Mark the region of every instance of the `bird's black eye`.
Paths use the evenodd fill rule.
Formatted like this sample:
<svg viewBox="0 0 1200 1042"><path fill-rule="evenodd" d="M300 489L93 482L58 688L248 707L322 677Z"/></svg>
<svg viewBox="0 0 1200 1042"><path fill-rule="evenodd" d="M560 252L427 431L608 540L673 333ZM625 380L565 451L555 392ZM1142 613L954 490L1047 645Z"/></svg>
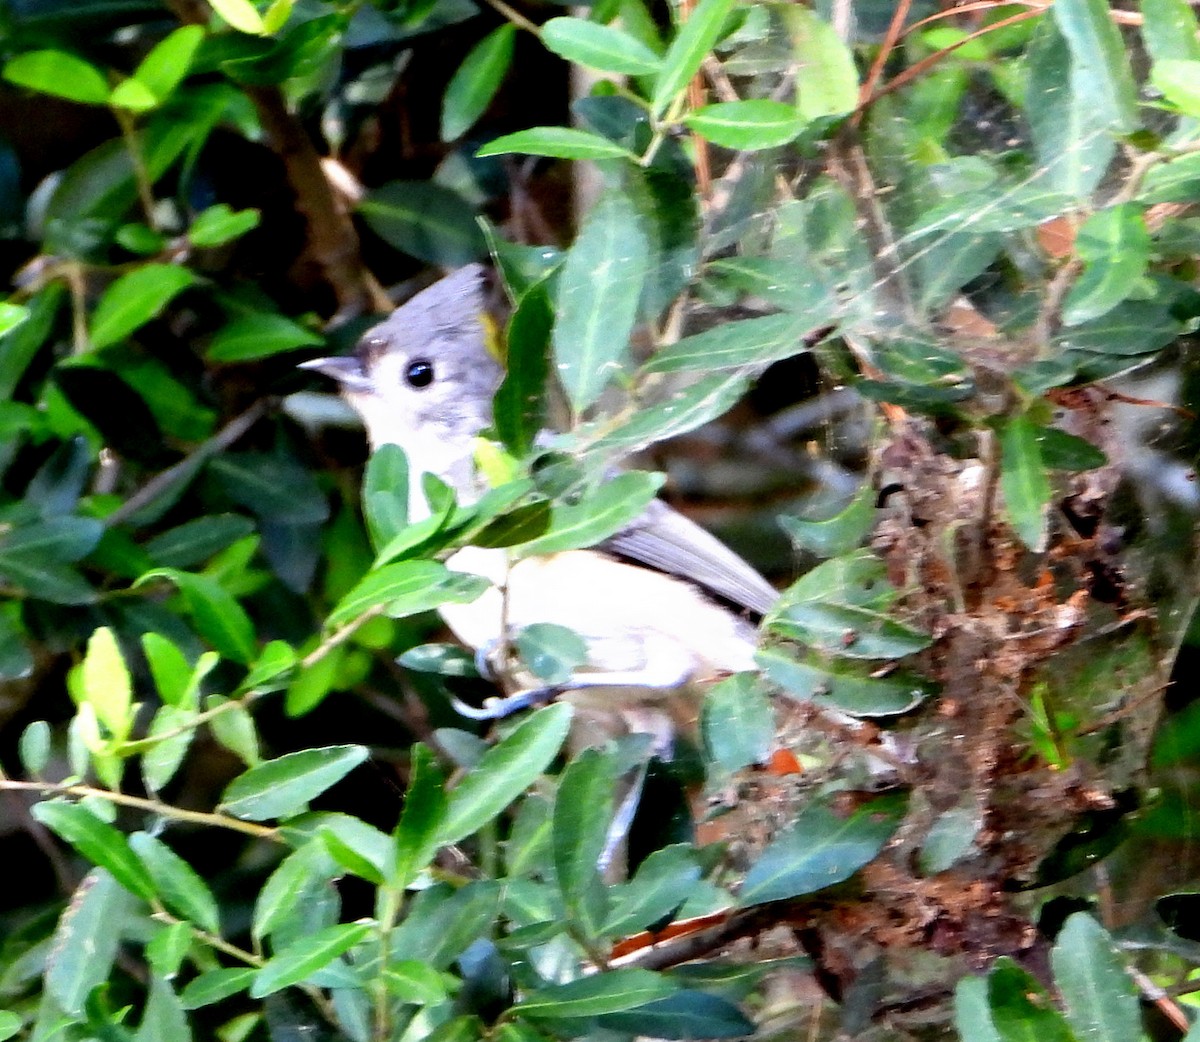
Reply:
<svg viewBox="0 0 1200 1042"><path fill-rule="evenodd" d="M419 389L429 386L434 381L434 368L432 363L425 359L417 359L410 362L405 371L405 379L411 387Z"/></svg>

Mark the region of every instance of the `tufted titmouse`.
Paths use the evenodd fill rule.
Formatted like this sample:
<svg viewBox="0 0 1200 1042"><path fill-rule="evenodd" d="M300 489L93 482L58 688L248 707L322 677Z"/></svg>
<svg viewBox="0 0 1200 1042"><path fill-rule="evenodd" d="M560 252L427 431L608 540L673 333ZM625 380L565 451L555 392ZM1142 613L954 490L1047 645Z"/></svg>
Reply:
<svg viewBox="0 0 1200 1042"><path fill-rule="evenodd" d="M555 623L578 633L588 648L588 665L551 693L593 691L590 701L641 698L672 692L725 674L753 668L757 631L746 615L764 615L777 592L750 566L711 535L661 501L655 501L633 522L593 549L568 551L511 562L506 550L465 547L448 559L448 567L485 576L494 585L473 603L448 605L440 610L447 625L463 643L486 656L532 623ZM411 461L410 522L430 514L418 477L421 472L433 473L456 491L460 504L476 501L485 489L475 467L475 438L492 423L492 399L503 377L502 366L488 349L482 267L474 265L459 270L412 298L362 338L353 356L314 359L302 365L338 380L344 397L362 416L371 445L397 444ZM482 718L502 716L552 694L530 688L469 713Z"/></svg>

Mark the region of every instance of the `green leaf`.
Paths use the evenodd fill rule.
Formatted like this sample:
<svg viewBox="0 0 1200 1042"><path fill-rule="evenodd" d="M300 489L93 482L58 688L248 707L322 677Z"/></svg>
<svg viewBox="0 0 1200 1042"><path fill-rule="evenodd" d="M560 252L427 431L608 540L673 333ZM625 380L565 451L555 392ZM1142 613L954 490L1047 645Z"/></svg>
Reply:
<svg viewBox="0 0 1200 1042"><path fill-rule="evenodd" d="M621 368L637 315L637 309L650 257L649 243L639 215L626 195L610 190L593 206L569 251L558 280L557 303L558 312L553 332L553 348L557 374L577 417L595 401Z"/></svg>
<svg viewBox="0 0 1200 1042"><path fill-rule="evenodd" d="M1160 349L1182 335L1184 327L1165 304L1152 301L1129 300L1122 303L1100 318L1062 330L1056 338L1056 345L1066 352L1092 352L1122 356L1131 356L1147 354Z"/></svg>
<svg viewBox="0 0 1200 1042"><path fill-rule="evenodd" d="M1087 440L1055 428L1041 428L1038 433L1039 442L1043 464L1047 470L1062 470L1072 472L1078 472L1095 469L1104 466L1107 462L1107 457L1104 452Z"/></svg>
<svg viewBox="0 0 1200 1042"><path fill-rule="evenodd" d="M458 139L472 126L486 110L508 71L512 58L516 28L513 24L506 22L483 38L469 53L450 81L443 94L440 140L448 142Z"/></svg>
<svg viewBox="0 0 1200 1042"><path fill-rule="evenodd" d="M139 586L158 578L168 579L178 587L200 634L223 656L245 665L253 660L258 649L253 625L249 617L234 597L212 578L171 568L160 568L149 571L139 578L135 586Z"/></svg>
<svg viewBox="0 0 1200 1042"><path fill-rule="evenodd" d="M377 550L388 544L408 525L409 473L407 458L402 448L397 445L386 444L378 447L368 460L362 487L362 506L372 546Z"/></svg>
<svg viewBox="0 0 1200 1042"><path fill-rule="evenodd" d="M18 753L23 770L30 776L39 777L48 765L51 749L51 735L49 725L46 721L33 721L23 730L18 743Z"/></svg>
<svg viewBox="0 0 1200 1042"><path fill-rule="evenodd" d="M1103 316L1130 294L1144 274L1149 261L1151 241L1140 208L1130 202L1103 209L1092 215L1079 229L1075 244L1076 254L1085 267L1082 275L1069 291L1063 305L1062 318L1064 325L1071 326Z"/></svg>
<svg viewBox="0 0 1200 1042"><path fill-rule="evenodd" d="M45 984L47 993L62 1010L74 1016L82 1015L85 1001L94 988L107 980L134 905L133 897L105 870L92 870L80 883L57 925L46 958ZM33 809L35 818L40 808L50 804L38 804ZM144 913L135 921L144 922Z"/></svg>
<svg viewBox="0 0 1200 1042"><path fill-rule="evenodd" d="M431 643L417 646L406 651L397 659L397 663L403 667L417 672L430 673L451 677L466 677L479 678L479 673L472 654L458 645L439 643Z"/></svg>
<svg viewBox="0 0 1200 1042"><path fill-rule="evenodd" d="M879 678L872 677L843 668L835 670L810 662L802 661L783 651L767 648L756 652L756 661L770 680L779 685L787 697L831 707L854 716L871 717L894 715L909 711L929 695L929 686L920 680L902 674Z"/></svg>
<svg viewBox="0 0 1200 1042"><path fill-rule="evenodd" d="M1165 99L1185 114L1194 117L1200 115L1200 60L1164 59L1155 63L1151 70L1150 84L1161 93Z"/></svg>
<svg viewBox="0 0 1200 1042"><path fill-rule="evenodd" d="M242 706L236 704L209 719L209 726L216 741L250 766L260 763L257 732L252 715ZM228 700L213 694L206 699L206 708L212 710L227 704Z"/></svg>
<svg viewBox="0 0 1200 1042"><path fill-rule="evenodd" d="M852 53L835 29L812 10L798 5L790 5L781 9L782 18L791 36L796 60L795 80L796 110L804 121L847 115L858 105L858 77Z"/></svg>
<svg viewBox="0 0 1200 1042"><path fill-rule="evenodd" d="M389 994L403 1002L419 1005L436 1005L445 1001L448 996L446 979L430 966L418 959L391 961L384 970L383 982Z"/></svg>
<svg viewBox="0 0 1200 1042"><path fill-rule="evenodd" d="M703 704L701 718L701 734L708 759L723 772L730 774L749 766L765 763L775 743L775 718L773 706L755 673L739 673L721 681L710 689Z"/></svg>
<svg viewBox="0 0 1200 1042"><path fill-rule="evenodd" d="M563 984L552 985L534 990L512 1008L525 1017L548 1019L590 1017L633 1009L670 995L680 990L678 985L661 974L638 968L627 968L600 973Z"/></svg>
<svg viewBox="0 0 1200 1042"><path fill-rule="evenodd" d="M294 456L278 453L228 452L215 457L209 464L210 471L217 476L227 494L236 502L246 507L265 520L283 524L318 524L328 519L329 509L326 498L313 475Z"/></svg>
<svg viewBox="0 0 1200 1042"><path fill-rule="evenodd" d="M689 336L655 354L644 367L646 372L663 373L763 366L808 350L802 339L820 323L811 323L794 314L776 314L723 323L703 332Z"/></svg>
<svg viewBox="0 0 1200 1042"><path fill-rule="evenodd" d="M320 930L293 943L272 958L258 971L249 993L252 998L262 998L305 980L357 945L366 940L372 929L369 924L340 924Z"/></svg>
<svg viewBox="0 0 1200 1042"><path fill-rule="evenodd" d="M599 936L608 908L607 892L598 868L605 845L612 812L617 776L613 757L595 749L587 749L568 764L561 777L554 805L552 835L555 877L567 916L584 937L593 938Z"/></svg>
<svg viewBox="0 0 1200 1042"><path fill-rule="evenodd" d="M275 313L256 313L237 318L222 327L212 339L206 356L210 361L223 363L256 360L303 347L319 346L323 339L317 334L282 315Z"/></svg>
<svg viewBox="0 0 1200 1042"><path fill-rule="evenodd" d="M158 105L165 102L187 75L196 52L205 37L205 29L196 25L185 25L173 31L155 46L139 64L133 75L134 79L147 89Z"/></svg>
<svg viewBox="0 0 1200 1042"><path fill-rule="evenodd" d="M158 106L158 100L149 88L136 79L131 78L123 81L114 88L109 98L109 103L112 107L124 109L130 112L139 113L150 111Z"/></svg>
<svg viewBox="0 0 1200 1042"><path fill-rule="evenodd" d="M208 0L210 6L233 28L246 34L262 35L266 31L263 18L250 0Z"/></svg>
<svg viewBox="0 0 1200 1042"><path fill-rule="evenodd" d="M59 800L36 803L31 810L33 817L75 848L85 857L98 866L105 869L124 887L136 896L151 901L156 895L156 889L149 874L130 848L123 834L80 805Z"/></svg>
<svg viewBox="0 0 1200 1042"><path fill-rule="evenodd" d="M859 806L844 818L825 803L814 803L802 810L791 827L771 842L747 874L737 902L743 907L810 894L844 880L875 857L900 823L905 809L905 799L886 795Z"/></svg>
<svg viewBox="0 0 1200 1042"><path fill-rule="evenodd" d="M162 312L172 299L195 282L195 277L189 269L167 264L147 264L117 279L103 294L97 304L90 325L90 337L93 347L97 349L111 345L125 338Z"/></svg>
<svg viewBox="0 0 1200 1042"><path fill-rule="evenodd" d="M23 1023L22 1017L16 1013L6 1010L0 1010L0 1042L5 1042L13 1037L21 1030Z"/></svg>
<svg viewBox="0 0 1200 1042"><path fill-rule="evenodd" d="M335 784L368 757L367 749L357 744L300 750L256 765L233 780L224 791L220 804L227 813L246 820L258 821L289 816L303 809L305 805Z"/></svg>
<svg viewBox="0 0 1200 1042"><path fill-rule="evenodd" d="M541 283L528 288L520 298L509 321L506 337L507 351L505 377L493 400L494 423L497 435L514 456L521 457L530 451L537 436L544 427L544 392L548 374L550 337L554 321L554 313L545 283Z"/></svg>
<svg viewBox="0 0 1200 1042"><path fill-rule="evenodd" d="M602 484L594 491L573 504L555 504L552 509L552 525L546 534L516 548L516 554L520 559L594 545L616 532L640 515L661 487L663 475L632 470Z"/></svg>
<svg viewBox="0 0 1200 1042"><path fill-rule="evenodd" d="M1184 153L1152 167L1141 184L1137 197L1138 201L1144 203L1175 202L1191 202L1200 190L1200 153Z"/></svg>
<svg viewBox="0 0 1200 1042"><path fill-rule="evenodd" d="M439 841L444 845L457 842L476 831L507 807L537 779L557 755L567 734L572 713L569 705L560 702L533 713L511 733L485 754L481 760L460 782L450 795L446 818Z"/></svg>
<svg viewBox="0 0 1200 1042"><path fill-rule="evenodd" d="M209 248L223 245L240 237L259 225L262 213L256 209L244 209L236 211L226 204L221 203L209 207L196 216L188 230L188 237L194 246L201 248Z"/></svg>
<svg viewBox="0 0 1200 1042"><path fill-rule="evenodd" d="M1142 0L1140 6L1143 17L1142 36L1153 64L1166 60L1200 60L1200 25L1195 14L1186 0Z"/></svg>
<svg viewBox="0 0 1200 1042"><path fill-rule="evenodd" d="M574 160L597 160L615 158L634 159L633 154L623 147L607 138L585 131L572 128L547 126L531 128L498 137L475 152L479 158L514 153Z"/></svg>
<svg viewBox="0 0 1200 1042"><path fill-rule="evenodd" d="M473 207L458 193L433 182L393 181L369 192L359 204L358 209L372 230L389 245L416 258L448 268L460 267L483 256L486 251L483 235L475 219Z"/></svg>
<svg viewBox="0 0 1200 1042"><path fill-rule="evenodd" d="M947 870L975 847L975 839L981 827L981 816L976 807L953 807L937 816L925 838L918 856L919 869L926 877Z"/></svg>
<svg viewBox="0 0 1200 1042"><path fill-rule="evenodd" d="M105 626L94 631L89 639L86 652L81 667L79 688L82 699L91 705L98 719L117 740L128 738L133 723L132 683L130 675L112 630Z"/></svg>
<svg viewBox="0 0 1200 1042"><path fill-rule="evenodd" d="M221 932L217 904L207 884L189 864L160 840L140 831L129 838L130 846L144 864L154 883L158 896L170 910L212 934Z"/></svg>
<svg viewBox="0 0 1200 1042"><path fill-rule="evenodd" d="M751 99L710 104L695 110L685 116L683 122L692 130L722 147L744 151L753 151L776 147L794 140L803 128L804 121L793 107L782 102L764 99Z"/></svg>
<svg viewBox="0 0 1200 1042"><path fill-rule="evenodd" d="M1142 1026L1138 994L1124 964L1108 934L1088 913L1076 912L1069 917L1059 933L1051 954L1055 982L1064 1002L1067 1020L1077 1037L1088 1042L1123 1042L1141 1037Z"/></svg>
<svg viewBox="0 0 1200 1042"><path fill-rule="evenodd" d="M401 815L394 834L395 856L394 870L389 885L397 890L405 890L428 865L439 848L441 832L445 822L447 803L443 777L428 747L420 743L412 745L409 781Z"/></svg>
<svg viewBox="0 0 1200 1042"><path fill-rule="evenodd" d="M640 864L634 877L622 887L612 887L613 908L601 931L604 936L623 937L652 925L675 912L687 899L700 882L702 871L693 848L685 844L677 844L655 850Z"/></svg>
<svg viewBox="0 0 1200 1042"><path fill-rule="evenodd" d="M812 521L782 515L777 519L797 548L825 558L839 556L857 548L871 531L876 517L875 492L869 483L859 489L851 502L837 514L824 520Z"/></svg>
<svg viewBox="0 0 1200 1042"><path fill-rule="evenodd" d="M624 30L575 17L556 17L544 23L541 30L541 41L549 50L576 64L611 73L634 76L658 73L661 62L660 57L642 42Z"/></svg>
<svg viewBox="0 0 1200 1042"><path fill-rule="evenodd" d="M0 301L0 339L27 320L31 313L30 308L23 305L15 304L9 301Z"/></svg>
<svg viewBox="0 0 1200 1042"><path fill-rule="evenodd" d="M26 88L84 104L103 105L109 101L108 83L103 72L88 62L69 53L51 49L22 53L6 63L2 76L10 82Z"/></svg>
<svg viewBox="0 0 1200 1042"><path fill-rule="evenodd" d="M282 860L264 883L255 900L251 926L252 936L257 943L294 919L297 913L297 902L315 901L315 894L327 885L335 872L323 842L315 840L301 846Z"/></svg>
<svg viewBox="0 0 1200 1042"><path fill-rule="evenodd" d="M771 616L770 629L792 639L840 657L868 659L898 659L922 650L933 642L928 635L894 620L885 614L855 605L833 604L810 601L786 605Z"/></svg>
<svg viewBox="0 0 1200 1042"><path fill-rule="evenodd" d="M1006 515L1021 541L1032 550L1039 553L1045 546L1047 511L1051 495L1051 486L1042 460L1037 427L1025 414L1009 418L1001 432L1001 483Z"/></svg>
<svg viewBox="0 0 1200 1042"><path fill-rule="evenodd" d="M687 989L637 1008L632 1011L603 1015L597 1018L598 1025L604 1028L660 1039L686 1039L747 1038L755 1033L756 1025L735 1005L722 997L705 992Z"/></svg>
<svg viewBox="0 0 1200 1042"><path fill-rule="evenodd" d="M237 967L235 968L223 968L205 971L189 982L182 992L180 998L183 1008L187 1010L198 1009L221 1001L249 988L257 972L253 967Z"/></svg>
<svg viewBox="0 0 1200 1042"><path fill-rule="evenodd" d="M454 571L435 561L423 560L408 560L385 565L364 577L338 604L326 620L329 627L336 627L357 618L373 608L381 607L384 614L394 618L400 618L427 611L448 603L470 603L480 596L489 584L480 577Z"/></svg>
<svg viewBox="0 0 1200 1042"><path fill-rule="evenodd" d="M194 709L163 705L155 714L144 741L150 745L142 755L141 767L144 784L150 793L159 793L175 775L187 752L195 732L197 714Z"/></svg>
<svg viewBox="0 0 1200 1042"><path fill-rule="evenodd" d="M1127 52L1106 0L1057 0L1050 10L1071 51L1073 63L1070 90L1076 92L1097 110L1105 126L1121 132L1129 132L1137 128L1137 90L1129 64Z"/></svg>
<svg viewBox="0 0 1200 1042"><path fill-rule="evenodd" d="M661 118L680 92L684 90L720 37L726 22L734 7L734 0L701 0L681 26L662 61L662 67L655 83L651 101L651 110L654 118Z"/></svg>
<svg viewBox="0 0 1200 1042"><path fill-rule="evenodd" d="M516 647L522 661L537 678L548 685L561 684L570 678L576 670L587 663L588 651L586 642L575 632L565 627L552 623L535 623L523 628L516 636Z"/></svg>
<svg viewBox="0 0 1200 1042"><path fill-rule="evenodd" d="M955 990L954 1007L954 1018L959 1037L965 1042L1001 1042L992 1022L987 995L987 980L981 977L963 976L959 981Z"/></svg>
<svg viewBox="0 0 1200 1042"><path fill-rule="evenodd" d="M1018 966L1009 957L1005 956L997 960L988 976L987 993L991 1017L999 1042L1078 1042L1065 1019L1055 1008L1050 997L1033 976ZM1137 1039L1139 1032L1132 1036Z"/></svg>
<svg viewBox="0 0 1200 1042"><path fill-rule="evenodd" d="M195 518L159 534L145 544L146 552L156 565L174 568L185 568L201 564L239 540L252 534L255 528L252 519L236 514L226 513Z"/></svg>

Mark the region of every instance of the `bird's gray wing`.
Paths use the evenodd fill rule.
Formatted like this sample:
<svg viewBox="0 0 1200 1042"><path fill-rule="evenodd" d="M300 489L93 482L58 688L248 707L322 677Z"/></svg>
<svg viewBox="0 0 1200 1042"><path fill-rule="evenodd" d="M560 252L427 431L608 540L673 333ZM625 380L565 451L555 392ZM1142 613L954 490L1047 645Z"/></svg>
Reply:
<svg viewBox="0 0 1200 1042"><path fill-rule="evenodd" d="M685 579L726 600L762 616L778 598L778 592L746 562L707 531L660 500L653 500L639 517L595 547Z"/></svg>

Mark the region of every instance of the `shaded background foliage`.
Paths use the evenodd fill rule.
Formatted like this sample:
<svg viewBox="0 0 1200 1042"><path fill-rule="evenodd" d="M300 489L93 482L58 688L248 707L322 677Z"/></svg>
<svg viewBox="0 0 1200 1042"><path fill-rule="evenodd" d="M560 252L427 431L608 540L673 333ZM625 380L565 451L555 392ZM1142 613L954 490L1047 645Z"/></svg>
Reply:
<svg viewBox="0 0 1200 1042"><path fill-rule="evenodd" d="M1077 0L1047 12L991 5L896 36L938 5L866 3L823 10L709 2L682 14L625 0L580 11L467 3L22 3L4 9L0 168L1 257L12 288L1 341L0 758L11 777L4 834L4 1031L39 1037L288 1037L319 1023L331 1038L572 1036L596 1029L687 1038L762 1033L819 1032L824 1002L841 1004L826 1031L880 1037L1016 1038L1032 1025L1054 1037L1136 1038L1142 1026L1124 971L1134 946L1162 984L1186 978L1194 962L1191 892L1155 900L1194 881L1192 818L1197 721L1184 683L1153 746L1159 697L1193 607L1194 417L1157 401L1193 404L1195 120L1200 117L1200 45L1186 4L1153 0L1131 13ZM633 517L654 483L595 487L595 475L630 448L668 474L667 495L732 540L787 591L761 662L770 683L739 676L712 692L695 755L656 765L631 842L634 882L605 888L595 868L619 767L647 756L634 740L547 774L568 727L557 708L516 725L491 760L446 698L484 690L427 610L457 595L435 554L518 517L553 526L568 491ZM360 505L362 434L296 359L347 349L378 311L491 247L516 308L509 351L536 374L550 350L565 386L551 404L570 433L551 478L417 538L396 513L403 460L377 455ZM627 933L734 901L736 909L701 954L761 935L758 952L681 967L675 954L572 980ZM630 356L620 328L595 343L573 336L580 300L640 319ZM533 453L520 396L498 425L517 474ZM607 239L646 242L641 261L592 287ZM697 849L680 782L702 783L710 802ZM586 55L622 85L589 87L566 60ZM81 779L80 801L21 802L44 778L46 797ZM982 515L979 561L954 548ZM570 658L563 635L547 634L551 672ZM624 363L627 388L597 378L609 356ZM802 336L836 324L836 335L806 352ZM703 60L707 101L684 94ZM773 752L805 774L760 771ZM473 768L444 798L442 770Z"/></svg>

